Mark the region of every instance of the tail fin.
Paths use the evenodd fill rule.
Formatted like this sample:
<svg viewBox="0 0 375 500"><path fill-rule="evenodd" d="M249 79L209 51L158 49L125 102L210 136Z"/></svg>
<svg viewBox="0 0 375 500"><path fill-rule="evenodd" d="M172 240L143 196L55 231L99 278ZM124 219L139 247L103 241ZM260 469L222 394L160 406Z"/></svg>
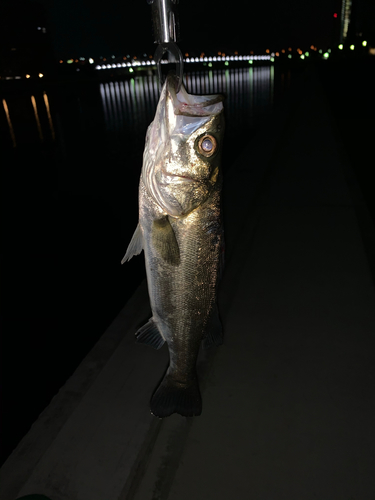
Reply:
<svg viewBox="0 0 375 500"><path fill-rule="evenodd" d="M197 378L195 377L190 384L186 385L173 380L171 376L167 373L155 392L151 399L150 406L152 414L158 417L163 418L175 413L188 417L201 415L202 410L202 401Z"/></svg>

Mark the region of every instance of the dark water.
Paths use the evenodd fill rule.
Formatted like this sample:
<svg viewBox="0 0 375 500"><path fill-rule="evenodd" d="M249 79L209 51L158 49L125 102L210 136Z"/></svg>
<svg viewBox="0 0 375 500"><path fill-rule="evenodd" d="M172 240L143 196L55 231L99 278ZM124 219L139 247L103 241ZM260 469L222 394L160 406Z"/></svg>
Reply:
<svg viewBox="0 0 375 500"><path fill-rule="evenodd" d="M1 198L2 202L2 237L1 256L2 288L1 336L2 368L2 427L1 461L5 459L124 305L145 275L143 258L134 259L124 267L120 262L137 223L137 193L146 129L153 118L159 95L157 79L151 74L124 81L57 84L31 91L9 92L1 96L0 127L2 162ZM225 173L247 143L272 112L292 80L290 71L275 70L271 65L241 69L190 73L184 79L189 93L219 93L225 93L226 131L223 167Z"/></svg>

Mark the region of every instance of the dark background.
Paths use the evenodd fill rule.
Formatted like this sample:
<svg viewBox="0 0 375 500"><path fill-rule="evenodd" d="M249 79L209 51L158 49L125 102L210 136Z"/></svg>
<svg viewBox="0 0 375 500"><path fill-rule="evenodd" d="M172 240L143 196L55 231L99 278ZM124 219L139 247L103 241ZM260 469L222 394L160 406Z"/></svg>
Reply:
<svg viewBox="0 0 375 500"><path fill-rule="evenodd" d="M131 235L121 228L136 228L137 210L121 213L113 206L87 193L80 195L75 187L59 189L59 175L84 168L88 180L116 161L131 166L123 186L115 185L108 172L103 178L103 187L114 186L118 197L121 188L130 208L137 205L137 191L128 187L136 185L142 158L144 135L120 148L115 146L97 151L96 146L101 144L103 130L94 126L94 116L84 124L76 102L76 90L60 92L58 85L49 94L60 114L72 123L66 142L77 154L65 154L63 146L45 145L41 150L37 135L30 137L27 124L17 132L24 135L26 146L14 150L0 137L2 166L1 195L2 207L1 278L1 424L0 463L2 463L116 315L144 276L143 258L134 259L126 270L119 265ZM7 0L1 4L0 29L0 65L25 64L34 57L46 63L68 58L154 53L150 9L145 0L97 3L81 0L31 2ZM337 21L332 14L340 11L341 0L226 3L181 0L179 8L181 31L180 47L183 51L210 52L223 51L276 50L287 46L307 48L312 44L325 48L337 42ZM374 113L374 62L344 62L319 67L319 77L323 85L342 141L373 217L374 208L369 170L373 162ZM349 38L360 33L374 45L375 3L371 0L358 0L354 3ZM89 86L79 93L82 107L87 108L94 97ZM12 46L23 52L23 57L13 58ZM13 96L21 99L21 92L8 90ZM45 34L34 29L40 25L46 28ZM276 69L276 80L281 78L281 70Z"/></svg>
<svg viewBox="0 0 375 500"><path fill-rule="evenodd" d="M282 2L272 0L243 2L226 2L190 0L181 0L179 5L180 27L180 45L183 51L234 50L247 51L251 48L271 48L279 49L284 46L329 46L335 42L335 32L340 20L341 0L316 0L312 2L302 2L298 0L286 0ZM30 21L34 19L36 23L44 23L51 38L54 56L58 58L108 56L128 53L135 54L154 52L151 17L151 9L146 0L93 2L88 0L40 0L36 2L25 0L4 0L1 7L2 13L0 20L0 38L6 45L11 39L28 38ZM351 26L352 32L363 32L368 39L372 40L375 30L375 3L371 0L353 0ZM334 19L334 13L338 13L338 17Z"/></svg>

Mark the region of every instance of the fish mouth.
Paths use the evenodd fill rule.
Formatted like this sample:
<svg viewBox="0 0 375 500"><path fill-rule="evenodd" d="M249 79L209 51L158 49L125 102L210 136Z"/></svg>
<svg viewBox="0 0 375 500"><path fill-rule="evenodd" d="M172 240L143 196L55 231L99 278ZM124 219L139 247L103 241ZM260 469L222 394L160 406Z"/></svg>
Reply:
<svg viewBox="0 0 375 500"><path fill-rule="evenodd" d="M181 182L200 182L195 179L192 178L187 175L177 174L171 173L166 171L165 168L161 167L161 170L162 178L166 177L172 180L172 179L181 180Z"/></svg>
<svg viewBox="0 0 375 500"><path fill-rule="evenodd" d="M224 96L220 94L200 96L189 94L182 84L180 91L176 93L177 80L175 75L169 74L167 77L167 99L169 98L173 106L175 115L183 115L189 117L209 117L217 114L223 109L222 101L224 100Z"/></svg>

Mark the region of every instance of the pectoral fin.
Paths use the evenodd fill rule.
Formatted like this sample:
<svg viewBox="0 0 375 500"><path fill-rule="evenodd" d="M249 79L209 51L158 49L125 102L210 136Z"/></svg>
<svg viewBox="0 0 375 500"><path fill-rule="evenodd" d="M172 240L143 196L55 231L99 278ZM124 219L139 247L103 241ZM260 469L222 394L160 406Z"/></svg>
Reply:
<svg viewBox="0 0 375 500"><path fill-rule="evenodd" d="M125 254L125 255L121 261L121 264L125 263L125 262L130 260L133 256L140 254L143 248L143 238L142 233L139 222L138 224Z"/></svg>
<svg viewBox="0 0 375 500"><path fill-rule="evenodd" d="M163 260L172 265L178 266L180 262L180 254L177 240L174 232L168 217L162 217L164 218L154 220L152 228L152 244Z"/></svg>

